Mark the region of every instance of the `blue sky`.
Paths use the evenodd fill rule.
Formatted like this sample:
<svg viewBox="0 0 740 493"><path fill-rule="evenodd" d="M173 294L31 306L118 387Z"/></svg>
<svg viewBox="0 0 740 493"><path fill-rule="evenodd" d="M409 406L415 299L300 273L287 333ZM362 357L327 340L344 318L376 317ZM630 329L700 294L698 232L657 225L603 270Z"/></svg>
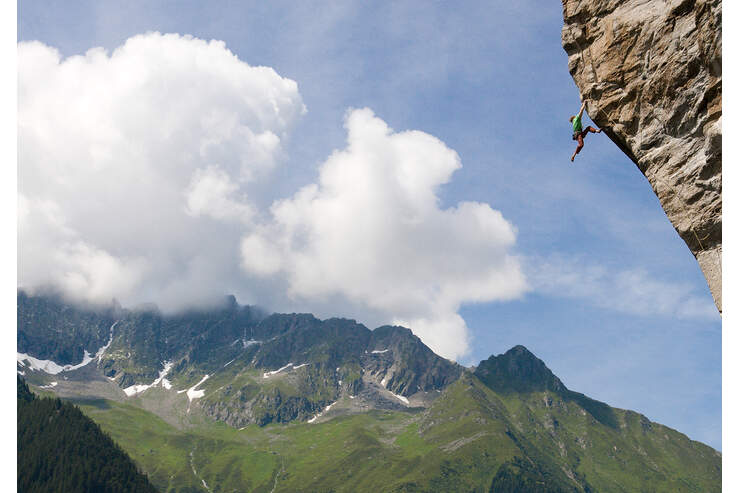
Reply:
<svg viewBox="0 0 740 493"><path fill-rule="evenodd" d="M567 118L579 109L579 94L567 70L567 57L560 44L562 12L559 2L517 2L492 8L489 2L470 2L452 9L448 2L351 2L330 6L323 2L156 2L42 2L23 0L18 11L18 41L38 40L59 50L63 57L85 53L89 48L101 46L110 52L134 35L154 31L220 40L245 63L272 67L280 76L295 80L307 113L297 121L284 145L285 162L267 178L266 193L253 192L253 198L261 209L315 181L320 164L336 149L344 149L347 132L342 124L349 108L369 108L394 131L419 130L433 136L458 153L462 165L438 191L441 208L453 207L461 201L486 202L517 229L514 251L532 288L515 300L480 303L463 302L459 313L469 328L470 350L459 362L469 365L522 343L547 363L568 387L621 408L633 409L714 447L721 448L721 321L697 263L666 217L645 178L605 135L591 135L573 165L568 159L574 148ZM343 303L329 301L323 308L338 316L345 315Z"/></svg>

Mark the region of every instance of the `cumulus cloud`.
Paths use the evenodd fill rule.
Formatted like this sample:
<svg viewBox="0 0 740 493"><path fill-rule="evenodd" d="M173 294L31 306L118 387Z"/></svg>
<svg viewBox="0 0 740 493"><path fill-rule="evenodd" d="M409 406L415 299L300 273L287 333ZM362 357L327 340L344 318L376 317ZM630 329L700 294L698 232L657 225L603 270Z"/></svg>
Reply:
<svg viewBox="0 0 740 493"><path fill-rule="evenodd" d="M221 41L207 41L171 34L151 33L132 37L110 55L98 48L63 60L55 49L33 41L18 44L19 233L18 284L28 287L46 283L57 284L78 297L95 300L128 299L149 295L165 306L190 303L204 296L206 291L221 292L230 287L218 284L238 261L238 232L215 222L224 221L248 224L255 211L248 199L250 187L281 161L281 145L294 121L305 111L296 83L265 67L253 67L239 60Z"/></svg>
<svg viewBox="0 0 740 493"><path fill-rule="evenodd" d="M552 296L581 299L597 307L640 316L664 316L691 319L715 320L718 316L717 311L710 298L696 295L692 286L688 283L673 282L657 279L644 269L627 269L609 268L578 259L554 255L547 258L529 258L527 264L527 277L534 290Z"/></svg>
<svg viewBox="0 0 740 493"><path fill-rule="evenodd" d="M81 293L84 299L94 301L104 299L111 300L110 285L114 281L119 291L126 292L135 287L142 274L142 259L131 259L123 257L116 257L80 238L65 222L62 209L53 201L42 199L28 199L20 193L18 199L19 221L20 256L24 261L19 270L25 279L39 280L41 284L52 284L68 293ZM51 248L50 239L57 243Z"/></svg>
<svg viewBox="0 0 740 493"><path fill-rule="evenodd" d="M421 131L395 132L368 109L347 112L347 148L333 152L320 167L317 180L280 201L269 189L271 170L289 161L282 148L293 124L305 111L296 83L265 67L253 67L238 59L223 43L170 34L151 33L132 37L110 54L99 48L63 60L55 49L36 42L18 44L19 231L18 284L27 289L50 284L79 299L96 302L117 298L125 305L151 300L167 311L207 303L232 292L242 301L281 311L307 310L322 316L352 316L367 324L395 323L408 326L438 353L454 359L468 351L468 328L458 312L463 303L515 299L527 288L514 248L517 230L487 203L463 202L443 209L438 191L461 166L459 156L438 139ZM258 196L274 204L266 211L249 197Z"/></svg>
<svg viewBox="0 0 740 493"><path fill-rule="evenodd" d="M284 276L291 298L321 300L338 294L355 304L380 311L391 321L411 327L432 349L446 356L458 357L469 349L466 323L457 313L462 303L512 299L521 295L527 287L517 258L510 253L516 238L515 228L486 203L462 202L451 208L441 209L437 191L461 165L458 155L433 136L419 131L394 132L368 109L350 111L346 117L347 147L332 154L320 167L318 182L304 187L292 197L275 202L271 208L271 217L243 237L241 247L243 268L253 276Z"/></svg>
<svg viewBox="0 0 740 493"><path fill-rule="evenodd" d="M193 216L207 215L216 219L241 221L249 224L254 214L253 208L244 197L238 198L239 185L233 181L227 173L215 166L209 166L208 168L195 170L190 183L185 192L187 201L186 206L186 211Z"/></svg>

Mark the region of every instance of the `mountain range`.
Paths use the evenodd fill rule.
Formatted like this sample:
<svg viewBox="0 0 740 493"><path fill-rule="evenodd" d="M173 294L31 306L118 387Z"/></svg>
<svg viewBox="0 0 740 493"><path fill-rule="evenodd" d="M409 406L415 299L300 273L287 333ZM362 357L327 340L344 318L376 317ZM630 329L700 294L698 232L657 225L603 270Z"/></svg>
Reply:
<svg viewBox="0 0 740 493"><path fill-rule="evenodd" d="M335 318L320 320L310 314L270 314L258 308L240 305L230 296L215 308L165 316L152 305L127 310L117 305L81 307L53 294L30 294L18 291L17 370L36 392L52 394L75 404L115 440L160 491L302 491L695 492L721 491L721 453L632 411L618 409L571 390L524 346L516 346L469 369L437 355L407 328L386 325L372 330L353 320Z"/></svg>

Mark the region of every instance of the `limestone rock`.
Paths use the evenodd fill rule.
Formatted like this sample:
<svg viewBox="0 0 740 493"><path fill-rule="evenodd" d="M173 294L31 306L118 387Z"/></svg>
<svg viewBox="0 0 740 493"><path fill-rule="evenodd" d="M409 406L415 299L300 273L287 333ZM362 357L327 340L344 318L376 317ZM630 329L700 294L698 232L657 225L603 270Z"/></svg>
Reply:
<svg viewBox="0 0 740 493"><path fill-rule="evenodd" d="M636 165L648 180L674 227L696 258L706 278L718 309L722 311L721 265L722 245L722 147L721 0L562 0L564 19L562 45L568 55L569 70L587 105L588 115Z"/></svg>

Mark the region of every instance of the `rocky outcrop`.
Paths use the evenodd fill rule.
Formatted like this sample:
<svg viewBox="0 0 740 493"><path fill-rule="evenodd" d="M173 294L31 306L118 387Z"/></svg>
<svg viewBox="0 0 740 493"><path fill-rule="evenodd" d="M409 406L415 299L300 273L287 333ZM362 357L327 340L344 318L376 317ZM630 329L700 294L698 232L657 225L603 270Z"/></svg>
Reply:
<svg viewBox="0 0 740 493"><path fill-rule="evenodd" d="M649 181L666 214L699 263L720 313L722 309L721 266L722 244L722 189L721 0L562 0L564 19L562 44L569 57L569 70L587 105L588 115L636 165Z"/></svg>
<svg viewBox="0 0 740 493"><path fill-rule="evenodd" d="M50 360L60 365L76 365L83 361L85 351L94 355L108 340L111 327L119 315L120 308L113 304L98 310L88 309L67 303L59 294L49 293L41 295L30 295L22 290L17 291L17 352L27 354L42 360Z"/></svg>
<svg viewBox="0 0 740 493"><path fill-rule="evenodd" d="M563 384L540 359L535 356L525 346L517 345L505 353L498 356L492 355L486 360L481 361L474 373L487 386L498 393L546 391L561 392L567 390Z"/></svg>
<svg viewBox="0 0 740 493"><path fill-rule="evenodd" d="M545 407L549 407L553 404L546 394L549 392L566 402L573 402L589 413L597 421L604 425L614 429L618 428L618 423L613 409L605 403L592 399L580 393L569 390L547 366L524 346L518 345L503 354L496 356L492 355L486 360L482 360L473 374L489 388L500 394L544 393L543 400Z"/></svg>
<svg viewBox="0 0 740 493"><path fill-rule="evenodd" d="M462 366L438 356L407 328L396 326L382 326L373 330L370 342L362 361L363 370L368 374L375 376L382 387L396 394L408 397L418 392L426 392L442 389L458 379L462 371Z"/></svg>

